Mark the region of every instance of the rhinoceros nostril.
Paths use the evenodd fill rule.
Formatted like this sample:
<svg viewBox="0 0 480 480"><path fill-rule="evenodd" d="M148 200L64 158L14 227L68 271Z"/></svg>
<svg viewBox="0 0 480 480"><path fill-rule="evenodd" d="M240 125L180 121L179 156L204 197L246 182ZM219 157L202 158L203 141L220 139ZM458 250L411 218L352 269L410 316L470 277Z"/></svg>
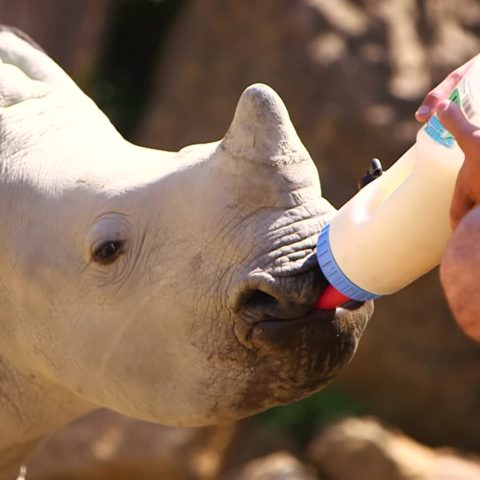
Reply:
<svg viewBox="0 0 480 480"><path fill-rule="evenodd" d="M276 276L256 274L254 278L250 278L247 285L243 285L242 293L237 297L236 310L251 323L266 320L294 320L309 314L313 311L316 300L328 284L328 283L316 263L312 268L300 271L291 271L289 276L281 275Z"/></svg>
<svg viewBox="0 0 480 480"><path fill-rule="evenodd" d="M247 292L245 297L242 310L245 317L251 321L261 321L269 319L286 320L296 319L310 312L312 308L312 306L303 302L293 300L288 293L280 289L272 293L268 293L260 288Z"/></svg>
<svg viewBox="0 0 480 480"><path fill-rule="evenodd" d="M263 320L265 315L271 316L278 308L278 300L271 295L259 289L255 289L249 291L245 296L243 301L242 310L243 312L248 314L248 317L254 320Z"/></svg>

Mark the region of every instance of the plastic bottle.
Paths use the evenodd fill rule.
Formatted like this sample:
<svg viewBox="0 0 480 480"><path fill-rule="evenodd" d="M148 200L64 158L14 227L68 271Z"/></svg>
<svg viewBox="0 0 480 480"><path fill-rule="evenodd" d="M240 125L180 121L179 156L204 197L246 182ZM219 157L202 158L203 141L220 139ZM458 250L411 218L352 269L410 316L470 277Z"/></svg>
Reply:
<svg viewBox="0 0 480 480"><path fill-rule="evenodd" d="M367 185L340 209L329 225L322 230L318 240L317 255L320 266L330 285L317 302L317 308L334 308L349 299L364 301L396 292L432 269L439 264L447 242L451 234L449 211L457 176L465 156L452 136L443 126L434 114L417 134L416 143L390 168L378 178ZM476 60L450 95L450 99L460 106L471 121L480 127L480 61Z"/></svg>

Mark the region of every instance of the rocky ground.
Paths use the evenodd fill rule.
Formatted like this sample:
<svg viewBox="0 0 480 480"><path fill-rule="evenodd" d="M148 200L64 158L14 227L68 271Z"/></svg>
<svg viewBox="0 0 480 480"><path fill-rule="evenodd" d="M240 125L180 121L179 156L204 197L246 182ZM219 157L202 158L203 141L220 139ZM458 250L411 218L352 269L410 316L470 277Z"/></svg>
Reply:
<svg viewBox="0 0 480 480"><path fill-rule="evenodd" d="M218 427L195 429L167 428L129 419L102 409L74 423L48 440L28 467L27 480L311 480L478 480L480 476L480 458L468 457L450 449L433 449L420 444L397 430L384 425L373 417L346 418L321 429L304 451L284 433L251 421Z"/></svg>

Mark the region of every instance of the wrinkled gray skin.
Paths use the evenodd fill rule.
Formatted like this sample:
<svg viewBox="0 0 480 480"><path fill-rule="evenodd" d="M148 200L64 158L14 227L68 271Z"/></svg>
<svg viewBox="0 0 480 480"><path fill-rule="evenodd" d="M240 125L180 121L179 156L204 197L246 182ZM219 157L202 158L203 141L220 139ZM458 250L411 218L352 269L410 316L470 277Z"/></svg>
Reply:
<svg viewBox="0 0 480 480"><path fill-rule="evenodd" d="M317 170L295 132L281 99L265 85L254 85L243 93L228 133L222 141L188 147L177 153L150 150L127 143L97 108L49 57L14 33L3 30L0 34L0 303L0 473L0 478L11 479L42 435L101 405L138 418L173 425L204 425L235 420L275 405L296 401L322 388L351 358L373 307L369 304L325 312L313 311L313 303L326 285L313 255L317 236L333 209L321 196Z"/></svg>

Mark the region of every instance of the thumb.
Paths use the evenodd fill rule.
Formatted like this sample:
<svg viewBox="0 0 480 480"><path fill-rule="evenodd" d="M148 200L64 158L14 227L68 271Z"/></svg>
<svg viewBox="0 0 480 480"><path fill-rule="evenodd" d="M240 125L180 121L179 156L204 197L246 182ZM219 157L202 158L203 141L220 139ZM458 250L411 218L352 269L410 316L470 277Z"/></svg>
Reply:
<svg viewBox="0 0 480 480"><path fill-rule="evenodd" d="M471 146L471 137L473 133L478 130L478 127L471 123L463 112L455 103L448 100L443 100L438 106L436 112L441 122L444 126L455 138L460 147L466 155Z"/></svg>

